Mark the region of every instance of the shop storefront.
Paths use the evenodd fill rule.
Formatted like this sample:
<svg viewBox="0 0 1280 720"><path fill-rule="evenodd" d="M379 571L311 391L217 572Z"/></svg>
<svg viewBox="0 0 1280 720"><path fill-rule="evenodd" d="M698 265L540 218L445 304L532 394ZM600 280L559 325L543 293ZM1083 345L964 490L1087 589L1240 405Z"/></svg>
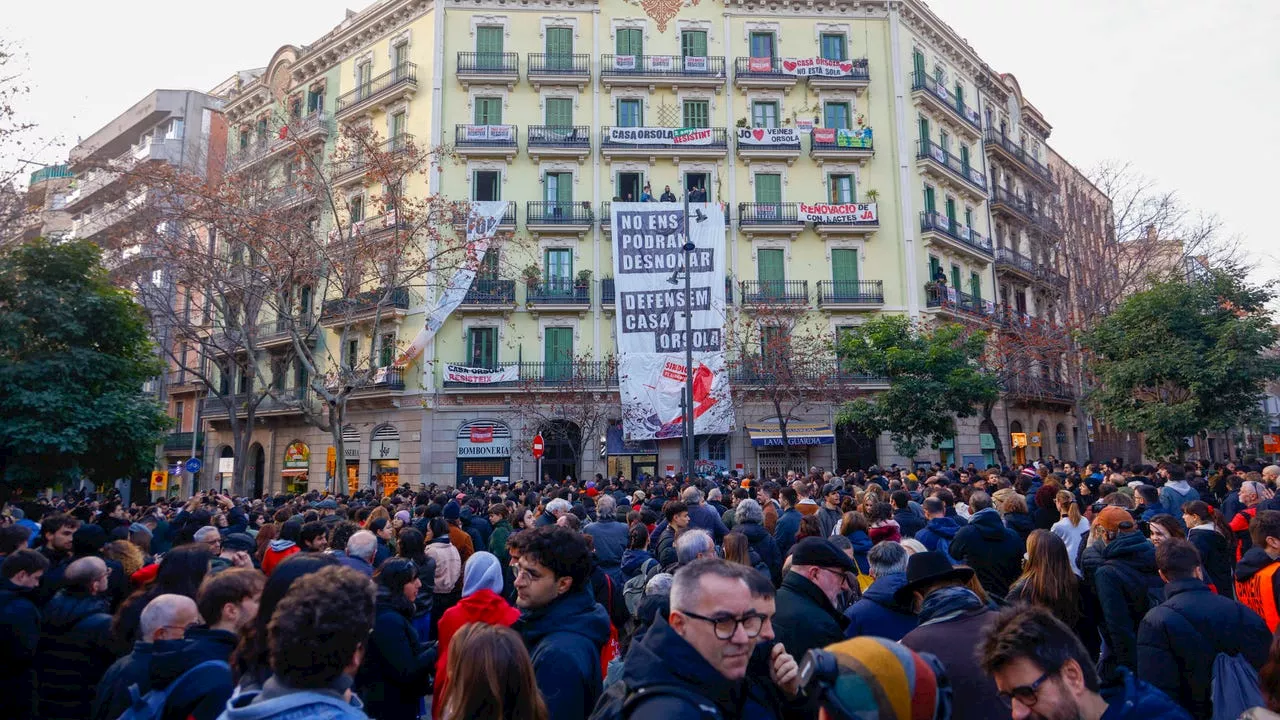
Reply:
<svg viewBox="0 0 1280 720"><path fill-rule="evenodd" d="M812 465L830 466L833 460L830 453L819 446L835 445L833 428L827 423L808 423L793 421L787 422L787 444L791 452L785 452L780 425L775 419L744 426L756 455L756 471L761 478L783 477L789 469L802 474Z"/></svg>
<svg viewBox="0 0 1280 720"><path fill-rule="evenodd" d="M460 427L456 437L457 482L482 483L494 480L507 483L510 477L512 446L512 432L506 424L494 421L481 420L464 424Z"/></svg>
<svg viewBox="0 0 1280 720"><path fill-rule="evenodd" d="M307 492L310 455L309 447L304 442L296 441L286 447L283 460L282 471L283 486L286 493L290 494L303 493Z"/></svg>
<svg viewBox="0 0 1280 720"><path fill-rule="evenodd" d="M349 425L344 427L342 432L343 444L343 476L346 482L347 492L352 495L359 491L360 487L359 471L360 463L360 446L361 438L355 427Z"/></svg>
<svg viewBox="0 0 1280 720"><path fill-rule="evenodd" d="M381 491L384 496L390 496L399 485L399 470L400 448L398 431L392 426L384 424L373 432L370 452L371 464L371 476L375 488Z"/></svg>
<svg viewBox="0 0 1280 720"><path fill-rule="evenodd" d="M630 480L636 480L643 475L657 476L658 450L657 442L652 440L627 442L624 435L622 423L617 421L610 423L606 430L604 451L608 476L615 478L621 475Z"/></svg>

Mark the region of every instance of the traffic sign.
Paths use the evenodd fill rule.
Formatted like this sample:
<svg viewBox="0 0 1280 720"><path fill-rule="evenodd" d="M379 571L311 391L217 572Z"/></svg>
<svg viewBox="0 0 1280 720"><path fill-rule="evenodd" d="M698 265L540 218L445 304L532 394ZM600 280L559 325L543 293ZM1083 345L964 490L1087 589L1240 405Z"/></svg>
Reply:
<svg viewBox="0 0 1280 720"><path fill-rule="evenodd" d="M164 471L152 471L150 481L150 488L152 491L163 492L167 489L167 473Z"/></svg>
<svg viewBox="0 0 1280 720"><path fill-rule="evenodd" d="M540 433L533 438L531 447L532 449L532 454L535 459L541 459L544 454L544 440Z"/></svg>
<svg viewBox="0 0 1280 720"><path fill-rule="evenodd" d="M185 466L186 471L193 474L198 473L202 467L202 462L199 458L193 457L186 461Z"/></svg>

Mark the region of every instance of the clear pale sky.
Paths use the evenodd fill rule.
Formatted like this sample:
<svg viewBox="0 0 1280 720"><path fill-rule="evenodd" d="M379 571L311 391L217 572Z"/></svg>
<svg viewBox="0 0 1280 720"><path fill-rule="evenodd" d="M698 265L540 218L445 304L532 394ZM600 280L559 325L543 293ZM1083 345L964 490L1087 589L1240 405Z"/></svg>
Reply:
<svg viewBox="0 0 1280 720"><path fill-rule="evenodd" d="M1055 128L1049 143L1083 170L1109 158L1129 161L1164 187L1178 190L1190 206L1220 214L1231 233L1242 235L1258 268L1257 279L1280 277L1280 218L1273 179L1280 165L1280 4L1277 0L1221 0L1209 3L1186 0L932 0L931 7L979 52L994 69L1015 74L1025 94ZM62 143L28 159L56 163L80 135L85 137L154 88L210 88L238 69L263 66L280 45L309 43L341 21L349 4L340 0L229 0L202 6L152 0L68 0L63 3L10 1L0 17L0 36L18 40L25 50L32 93L20 106L22 116ZM356 10L367 3L351 0Z"/></svg>

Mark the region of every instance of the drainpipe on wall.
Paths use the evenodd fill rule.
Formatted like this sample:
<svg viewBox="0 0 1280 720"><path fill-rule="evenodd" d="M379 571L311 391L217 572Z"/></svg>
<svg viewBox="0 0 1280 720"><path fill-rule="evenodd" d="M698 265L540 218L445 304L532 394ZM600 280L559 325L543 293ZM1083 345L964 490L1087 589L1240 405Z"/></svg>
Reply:
<svg viewBox="0 0 1280 720"><path fill-rule="evenodd" d="M912 222L914 216L910 169L910 152L907 137L901 125L907 117L906 88L901 56L901 21L898 5L893 3L889 9L891 74L893 85L894 116L900 121L894 123L894 131L897 136L897 169L899 189L900 219L903 230L903 268L906 286L905 299L909 317L914 321L920 319L920 307L919 296L923 287L918 278L917 239L919 235L919 224Z"/></svg>

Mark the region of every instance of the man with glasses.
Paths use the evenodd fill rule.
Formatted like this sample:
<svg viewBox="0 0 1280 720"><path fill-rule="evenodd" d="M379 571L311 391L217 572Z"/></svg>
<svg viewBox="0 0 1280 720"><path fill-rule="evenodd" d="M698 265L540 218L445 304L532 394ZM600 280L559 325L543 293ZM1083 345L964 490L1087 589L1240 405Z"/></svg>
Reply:
<svg viewBox="0 0 1280 720"><path fill-rule="evenodd" d="M669 617L658 617L639 643L633 645L627 654L621 681L605 695L595 715L601 717L627 717L636 720L675 720L685 718L778 716L789 703L798 702L799 675L796 661L781 644L772 643L774 629L771 623L774 598L769 580L753 569L713 557L693 561L677 571L672 585Z"/></svg>
<svg viewBox="0 0 1280 720"><path fill-rule="evenodd" d="M1190 715L1159 690L1125 671L1122 685L1106 697L1102 696L1098 674L1083 645L1068 627L1043 608L1035 606L1016 606L1001 613L994 622L981 648L980 658L982 671L994 677L1001 701L1013 719L1033 718L1041 720L1142 720L1153 718L1168 720L1190 720Z"/></svg>
<svg viewBox="0 0 1280 720"><path fill-rule="evenodd" d="M106 672L98 684L91 720L115 720L131 705L130 686L137 685L141 696L152 689L152 666L175 666L185 646L184 635L189 627L196 625L200 619L195 601L186 596L174 594L161 594L150 601L141 612L139 623L139 638L130 653L116 661Z"/></svg>
<svg viewBox="0 0 1280 720"><path fill-rule="evenodd" d="M838 599L842 592L857 585L849 580L855 566L848 555L823 538L809 537L794 545L790 570L785 576L777 595L777 614L774 620L779 640L794 657L802 657L809 649L825 647L844 639L844 629L850 622L843 614Z"/></svg>

